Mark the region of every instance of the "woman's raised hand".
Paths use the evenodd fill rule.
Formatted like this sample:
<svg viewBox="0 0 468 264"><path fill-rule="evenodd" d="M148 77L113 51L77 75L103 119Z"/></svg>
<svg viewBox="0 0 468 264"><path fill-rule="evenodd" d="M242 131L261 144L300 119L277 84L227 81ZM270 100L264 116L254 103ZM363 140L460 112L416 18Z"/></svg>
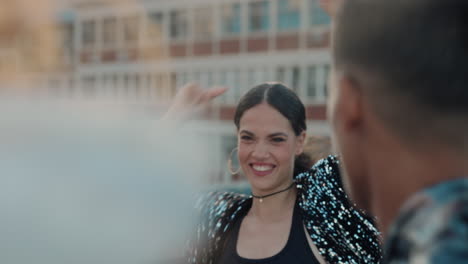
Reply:
<svg viewBox="0 0 468 264"><path fill-rule="evenodd" d="M325 11L329 15L333 18L335 15L339 6L344 0L319 0L320 5Z"/></svg>
<svg viewBox="0 0 468 264"><path fill-rule="evenodd" d="M208 89L203 89L198 85L194 83L188 83L181 88L177 93L167 112L164 114L163 119L166 120L178 120L189 119L193 117L200 111L207 107L209 105L210 101L224 93L228 89L225 87L215 87Z"/></svg>

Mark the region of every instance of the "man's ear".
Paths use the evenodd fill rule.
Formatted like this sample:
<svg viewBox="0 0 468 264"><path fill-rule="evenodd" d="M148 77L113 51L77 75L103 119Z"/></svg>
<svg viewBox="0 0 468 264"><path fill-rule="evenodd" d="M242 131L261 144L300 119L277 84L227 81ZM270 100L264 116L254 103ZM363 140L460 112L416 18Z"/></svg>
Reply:
<svg viewBox="0 0 468 264"><path fill-rule="evenodd" d="M342 75L339 80L338 87L339 90L337 98L336 110L342 125L345 133L348 132L354 132L352 130L363 124L362 123L363 114L362 109L362 99L361 88L358 82L354 79L345 75Z"/></svg>
<svg viewBox="0 0 468 264"><path fill-rule="evenodd" d="M306 139L307 136L305 131L304 131L297 137L296 144L296 156L302 154L304 147Z"/></svg>

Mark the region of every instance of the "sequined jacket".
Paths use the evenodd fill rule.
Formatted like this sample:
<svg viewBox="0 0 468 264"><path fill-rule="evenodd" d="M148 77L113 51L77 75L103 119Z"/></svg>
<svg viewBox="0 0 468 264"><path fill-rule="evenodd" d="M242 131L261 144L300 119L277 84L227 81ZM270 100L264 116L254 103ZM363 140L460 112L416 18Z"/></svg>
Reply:
<svg viewBox="0 0 468 264"><path fill-rule="evenodd" d="M296 176L296 186L298 190L298 196L296 200L299 206L303 222L310 237L318 249L322 257L330 264L346 264L379 263L381 256L381 248L379 242L379 233L373 225L363 213L353 207L349 201L342 187L338 168L339 162L333 155L315 164L309 171ZM198 225L193 239L189 242L188 263L195 264L216 264L220 256L227 235L234 223L239 220L239 216L250 208L252 200L249 196L232 193L212 192L198 201L197 205L203 218Z"/></svg>

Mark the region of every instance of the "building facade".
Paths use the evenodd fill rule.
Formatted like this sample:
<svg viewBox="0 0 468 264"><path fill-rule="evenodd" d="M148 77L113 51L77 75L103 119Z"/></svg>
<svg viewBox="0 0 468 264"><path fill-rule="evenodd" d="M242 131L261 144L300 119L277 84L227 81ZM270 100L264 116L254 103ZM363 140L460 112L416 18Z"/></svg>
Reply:
<svg viewBox="0 0 468 264"><path fill-rule="evenodd" d="M42 86L52 96L69 100L87 100L99 102L109 101L150 107L167 104L180 86L188 82L198 82L203 88L218 85L226 86L230 89L216 101L202 122L207 122L201 130L220 151L219 160L215 161L210 181L217 183L230 183L239 179L228 174L224 164L236 141L235 128L232 121L235 106L242 94L255 85L268 81L280 81L294 89L306 105L309 131L313 135L328 135L329 131L325 121L326 87L330 61L329 45L330 19L320 8L317 0L136 0L130 1L70 0L67 6L58 17L63 67L41 80Z"/></svg>

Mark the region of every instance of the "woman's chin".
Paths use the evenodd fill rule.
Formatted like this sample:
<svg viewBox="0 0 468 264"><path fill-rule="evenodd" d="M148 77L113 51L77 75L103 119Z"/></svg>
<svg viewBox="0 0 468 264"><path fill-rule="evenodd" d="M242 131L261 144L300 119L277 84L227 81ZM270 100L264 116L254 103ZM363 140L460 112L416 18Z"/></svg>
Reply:
<svg viewBox="0 0 468 264"><path fill-rule="evenodd" d="M261 193L263 194L272 192L272 190L276 190L277 183L276 185L274 181L262 179L253 178L255 179L249 178L249 182L251 186L252 191L254 194Z"/></svg>

